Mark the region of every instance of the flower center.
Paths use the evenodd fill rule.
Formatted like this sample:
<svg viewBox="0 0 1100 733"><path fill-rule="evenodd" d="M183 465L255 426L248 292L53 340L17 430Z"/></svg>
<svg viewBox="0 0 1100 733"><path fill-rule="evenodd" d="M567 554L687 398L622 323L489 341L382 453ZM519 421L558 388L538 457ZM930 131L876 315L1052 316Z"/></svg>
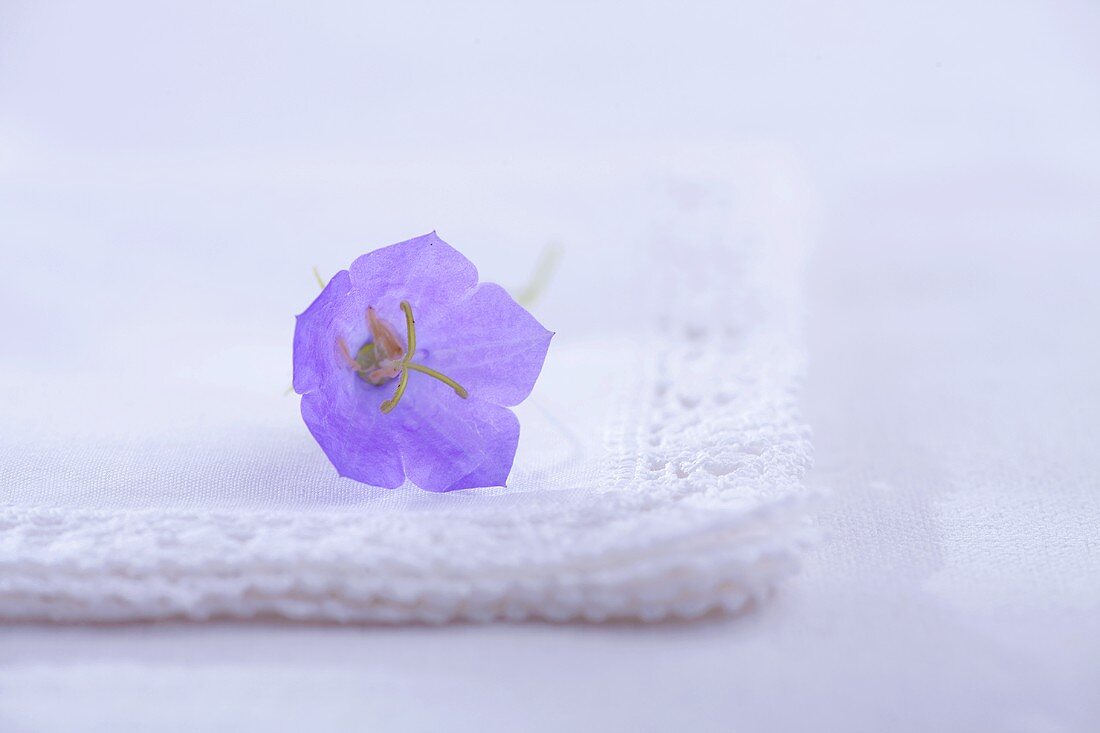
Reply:
<svg viewBox="0 0 1100 733"><path fill-rule="evenodd" d="M368 308L367 319L373 340L363 345L353 358L343 338L337 338L337 344L344 359L360 378L375 386L380 386L393 379L398 378L397 387L393 396L381 404L380 408L383 413L390 413L401 399L407 387L409 371L417 371L428 375L450 386L458 396L464 399L468 397L467 390L451 378L429 367L412 361L416 353L416 331L411 306L406 300L400 304L405 316L407 345L403 344L392 326L378 316L373 306Z"/></svg>

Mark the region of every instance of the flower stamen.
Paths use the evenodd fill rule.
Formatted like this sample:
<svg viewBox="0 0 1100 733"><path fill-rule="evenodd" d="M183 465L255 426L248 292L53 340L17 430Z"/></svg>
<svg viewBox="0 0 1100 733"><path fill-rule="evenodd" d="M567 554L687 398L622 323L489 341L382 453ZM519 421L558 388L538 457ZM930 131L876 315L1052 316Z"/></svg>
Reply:
<svg viewBox="0 0 1100 733"><path fill-rule="evenodd" d="M373 307L367 307L367 322L372 335L376 353L380 359L400 359L406 350L393 328L390 324L380 318Z"/></svg>
<svg viewBox="0 0 1100 733"><path fill-rule="evenodd" d="M337 337L337 344L343 358L350 368L359 373L362 369L361 365L352 356L345 340L341 337Z"/></svg>

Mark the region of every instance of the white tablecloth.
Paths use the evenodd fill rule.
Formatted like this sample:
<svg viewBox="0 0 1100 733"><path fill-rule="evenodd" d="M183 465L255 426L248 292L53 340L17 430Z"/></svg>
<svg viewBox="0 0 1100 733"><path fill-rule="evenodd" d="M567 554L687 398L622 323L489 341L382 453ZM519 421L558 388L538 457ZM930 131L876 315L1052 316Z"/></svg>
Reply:
<svg viewBox="0 0 1100 733"><path fill-rule="evenodd" d="M1090 731L1100 719L1100 566L1094 428L1100 418L1096 335L1100 101L1096 89L1096 9L1067 3L1046 6L790 7L716 12L681 5L659 12L589 8L584 15L465 7L461 18L407 10L385 24L335 13L332 20L269 16L250 27L248 14L203 10L164 20L98 10L88 17L18 6L4 27L4 104L0 134L14 158L36 148L62 151L184 149L209 157L252 148L260 161L284 140L308 147L307 134L442 143L549 136L588 145L600 135L673 133L687 137L771 134L792 140L821 190L821 235L808 282L809 370L801 405L815 434L816 466L809 485L834 492L816 516L832 539L808 557L802 573L768 604L738 618L656 626L516 625L381 629L271 625L166 625L83 628L15 625L0 629L0 718L4 730L297 730L363 728L406 730L933 730ZM196 36L214 53L170 64ZM34 333L34 318L27 314L7 322L8 334ZM156 63L134 63L125 51L135 44ZM311 64L289 50L296 40L315 52ZM48 275L15 271L21 288ZM257 56L235 50L245 29ZM449 128L423 110L446 110ZM318 214L318 238L333 236ZM273 197L267 211L295 205Z"/></svg>

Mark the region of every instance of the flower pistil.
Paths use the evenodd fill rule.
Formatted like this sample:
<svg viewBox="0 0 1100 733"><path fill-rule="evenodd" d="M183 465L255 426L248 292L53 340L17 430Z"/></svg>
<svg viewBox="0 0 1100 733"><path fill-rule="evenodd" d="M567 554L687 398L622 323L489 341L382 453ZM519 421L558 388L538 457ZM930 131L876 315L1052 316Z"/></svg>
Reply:
<svg viewBox="0 0 1100 733"><path fill-rule="evenodd" d="M378 316L374 308L370 306L367 311L367 321L373 340L363 345L353 358L343 337L337 339L337 344L344 361L365 381L378 387L393 379L398 378L398 384L392 397L381 404L380 408L383 413L388 413L394 409L406 391L409 371L416 371L432 377L450 386L458 396L464 399L468 398L468 391L453 379L425 365L412 361L416 353L416 339L415 322L410 304L406 300L399 304L404 313L406 324L407 346L402 343L393 326Z"/></svg>

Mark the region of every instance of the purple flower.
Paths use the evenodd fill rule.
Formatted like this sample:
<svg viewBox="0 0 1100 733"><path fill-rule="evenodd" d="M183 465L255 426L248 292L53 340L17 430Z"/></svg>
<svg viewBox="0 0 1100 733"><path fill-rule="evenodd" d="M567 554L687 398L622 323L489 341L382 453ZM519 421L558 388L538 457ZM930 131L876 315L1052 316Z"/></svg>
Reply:
<svg viewBox="0 0 1100 733"><path fill-rule="evenodd" d="M433 233L364 254L334 276L313 303L297 319L293 346L294 390L303 396L300 411L313 436L341 475L376 486L396 489L406 478L424 490L440 492L466 488L505 485L518 446L519 422L510 409L527 397L539 375L552 335L499 285L478 282L478 273L472 263Z"/></svg>

